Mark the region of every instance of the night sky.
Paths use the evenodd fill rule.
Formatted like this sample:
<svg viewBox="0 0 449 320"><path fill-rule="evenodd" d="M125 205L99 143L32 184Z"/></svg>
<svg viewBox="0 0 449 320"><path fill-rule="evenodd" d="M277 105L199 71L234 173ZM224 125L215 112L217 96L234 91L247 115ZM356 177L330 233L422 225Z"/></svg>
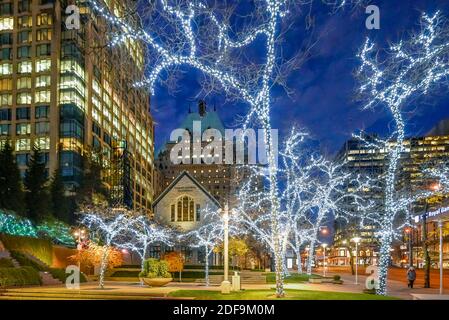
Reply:
<svg viewBox="0 0 449 320"><path fill-rule="evenodd" d="M319 41L312 51L312 56L301 68L290 76L288 85L295 92L289 98L284 91L277 87L273 92L272 124L274 128L280 129L281 138L292 125L299 125L307 129L319 143L323 153L331 155L338 151L355 130L362 129L384 135L390 131L391 117L385 110L361 111L360 104L354 101L356 85L353 74L359 63L355 55L368 36L382 47L403 37L411 30L417 30L421 12L432 14L438 9L449 18L449 0L397 0L371 1L381 10L381 30L366 30L365 25L366 15L363 10L340 12L331 16L329 8L321 5L317 0L313 9L315 20L315 35L320 35ZM190 105L196 111L198 98L199 87L197 79L201 79L200 74L192 70L187 72L179 84L179 90L174 94L170 94L164 87L158 87L151 103L152 113L156 123L156 151L160 148L167 139L171 131L179 126L188 111ZM425 135L440 119L449 118L449 91L442 87L438 92L414 102L414 105L409 106L407 135ZM244 115L247 110L244 104L225 104L222 96L209 96L205 98L211 110L215 104L226 128L235 127L237 115ZM311 36L305 29L304 16L299 16L287 35L284 48L288 54L300 49L303 38Z"/></svg>

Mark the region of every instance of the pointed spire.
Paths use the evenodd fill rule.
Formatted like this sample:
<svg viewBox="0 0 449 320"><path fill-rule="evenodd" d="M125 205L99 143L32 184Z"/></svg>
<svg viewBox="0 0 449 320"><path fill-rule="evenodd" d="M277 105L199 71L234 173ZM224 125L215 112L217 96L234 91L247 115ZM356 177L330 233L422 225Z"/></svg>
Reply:
<svg viewBox="0 0 449 320"><path fill-rule="evenodd" d="M200 100L198 104L198 112L202 118L206 113L206 104L204 100Z"/></svg>

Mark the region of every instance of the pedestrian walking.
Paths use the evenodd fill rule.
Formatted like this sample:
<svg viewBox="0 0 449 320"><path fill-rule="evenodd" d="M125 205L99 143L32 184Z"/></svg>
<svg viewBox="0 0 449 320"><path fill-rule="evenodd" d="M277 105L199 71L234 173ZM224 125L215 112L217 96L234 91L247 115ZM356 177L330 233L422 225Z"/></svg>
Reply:
<svg viewBox="0 0 449 320"><path fill-rule="evenodd" d="M414 282L416 279L416 271L414 267L412 265L407 271L408 287L412 289L413 289Z"/></svg>

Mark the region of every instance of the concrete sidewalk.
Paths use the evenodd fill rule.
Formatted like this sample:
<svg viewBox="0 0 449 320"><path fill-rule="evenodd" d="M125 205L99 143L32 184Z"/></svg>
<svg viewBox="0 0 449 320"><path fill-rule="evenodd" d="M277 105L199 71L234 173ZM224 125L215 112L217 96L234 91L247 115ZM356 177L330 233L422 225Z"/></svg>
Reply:
<svg viewBox="0 0 449 320"><path fill-rule="evenodd" d="M69 290L65 286L39 287L8 289L5 294L0 293L0 299L12 298L17 297L17 298L66 299L141 299L147 300L158 299L167 299L170 292L181 290L203 290L220 291L220 286L211 286L207 287L197 283L179 283L173 282L164 287L154 288L147 287L134 282L106 282L104 290L98 289L98 283L91 283L81 284L80 290ZM284 284L286 289L305 290L332 292L362 293L365 287L366 275L359 275L359 284L356 286L354 276L348 275L343 275L341 279L345 282L339 286L339 284L325 283L321 284L303 283ZM420 288L410 289L402 283L397 281L389 281L388 290L388 295L394 297L407 300L413 300L412 294L418 294L433 295L438 294L438 289L426 289ZM242 285L242 289L247 290L259 290L274 289L276 284L248 284Z"/></svg>
<svg viewBox="0 0 449 320"><path fill-rule="evenodd" d="M402 282L393 280L389 280L387 290L389 296L397 297L401 299L408 300L414 300L412 294L439 295L439 289L431 288L425 288L416 286L412 289L408 288L407 285ZM366 275L358 275L358 285L355 284L355 276L345 274L340 276L344 283L345 290L352 290L349 292L357 292L361 293L366 288L365 284L367 277ZM443 294L449 294L449 290L445 290ZM330 273L329 276L333 276L335 274Z"/></svg>

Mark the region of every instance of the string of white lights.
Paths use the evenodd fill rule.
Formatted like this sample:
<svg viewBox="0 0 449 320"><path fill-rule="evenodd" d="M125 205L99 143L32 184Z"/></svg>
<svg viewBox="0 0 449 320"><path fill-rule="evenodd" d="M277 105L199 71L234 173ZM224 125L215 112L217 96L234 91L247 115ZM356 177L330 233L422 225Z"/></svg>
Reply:
<svg viewBox="0 0 449 320"><path fill-rule="evenodd" d="M394 223L399 214L404 212L404 204L410 203L411 199L399 201L400 196L397 191L397 177L401 156L404 150L405 124L401 110L412 97L428 94L429 89L446 80L449 73L449 63L448 56L449 42L446 36L447 32L443 17L437 12L433 17L423 14L421 22L422 27L419 33L412 35L409 39L400 41L390 47L385 58L381 59L373 43L368 39L365 43L359 55L362 63L357 74L361 80L360 93L368 98L365 108L371 108L379 105L384 106L391 112L395 125L394 143L388 142L383 145L387 152L387 170L385 176L385 196L384 211L380 218L380 259L379 288L378 293L383 295L387 294L387 276L390 259L390 251L395 232Z"/></svg>

